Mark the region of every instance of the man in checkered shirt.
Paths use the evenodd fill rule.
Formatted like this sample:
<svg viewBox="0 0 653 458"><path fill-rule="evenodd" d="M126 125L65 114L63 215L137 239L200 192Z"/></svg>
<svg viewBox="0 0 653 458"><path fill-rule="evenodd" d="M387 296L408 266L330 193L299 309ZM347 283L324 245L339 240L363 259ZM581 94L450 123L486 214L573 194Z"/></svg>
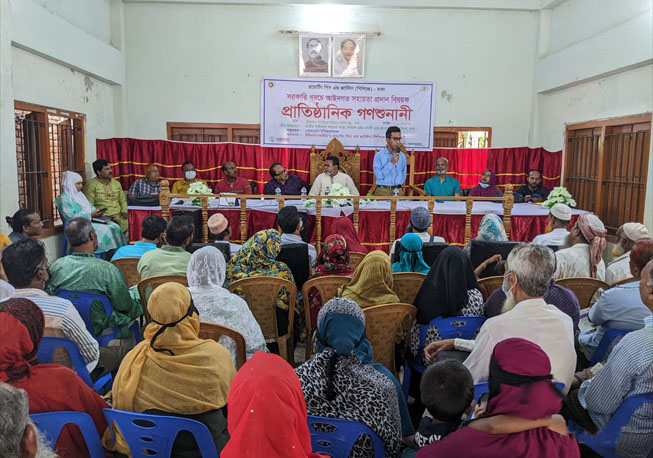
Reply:
<svg viewBox="0 0 653 458"><path fill-rule="evenodd" d="M134 181L130 187L128 193L128 198L131 199L138 196L145 195L160 194L160 183L159 181L160 177L157 166L151 163L145 167L145 177Z"/></svg>

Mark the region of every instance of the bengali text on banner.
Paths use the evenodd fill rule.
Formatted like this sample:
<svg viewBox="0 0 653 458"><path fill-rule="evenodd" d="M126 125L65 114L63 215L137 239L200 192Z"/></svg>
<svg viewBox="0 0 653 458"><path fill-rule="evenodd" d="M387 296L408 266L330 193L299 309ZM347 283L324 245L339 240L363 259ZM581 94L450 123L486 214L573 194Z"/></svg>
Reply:
<svg viewBox="0 0 653 458"><path fill-rule="evenodd" d="M339 139L345 148L378 149L386 146L385 133L387 128L394 125L400 127L405 148L417 150L433 150L434 98L435 84L423 82L375 82L265 78L262 85L261 132L262 147L325 147L334 137Z"/></svg>

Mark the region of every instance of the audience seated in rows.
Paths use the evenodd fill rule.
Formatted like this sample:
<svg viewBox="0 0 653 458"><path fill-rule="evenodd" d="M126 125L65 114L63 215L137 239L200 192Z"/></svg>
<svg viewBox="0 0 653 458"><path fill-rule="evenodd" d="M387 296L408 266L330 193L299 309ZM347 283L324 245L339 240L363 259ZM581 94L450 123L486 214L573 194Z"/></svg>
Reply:
<svg viewBox="0 0 653 458"><path fill-rule="evenodd" d="M259 276L269 276L294 282L293 276L287 265L276 260L281 248L281 236L275 229L261 230L253 235L231 259L227 264L227 270L224 288L239 280ZM278 329L279 335L285 335L288 324L288 316L290 293L284 286L280 290L276 299ZM235 293L242 296L242 291L236 288ZM294 312L301 315L301 311L297 306Z"/></svg>
<svg viewBox="0 0 653 458"><path fill-rule="evenodd" d="M555 253L556 261L555 279L574 277L590 277L605 280L605 264L602 258L602 254L606 244L605 236L607 232L603 223L596 215L590 213L579 216L570 233L567 244L569 248L559 250Z"/></svg>
<svg viewBox="0 0 653 458"><path fill-rule="evenodd" d="M13 292L15 288L9 284L2 265L0 262L0 301L10 296ZM10 239L6 236L0 232L0 261L1 259L3 250L12 243Z"/></svg>
<svg viewBox="0 0 653 458"><path fill-rule="evenodd" d="M509 240L508 239L503 222L499 216L494 214L487 214L482 217L478 230L477 235L473 240L504 242ZM471 242L468 242L464 248L469 253L471 246Z"/></svg>
<svg viewBox="0 0 653 458"><path fill-rule="evenodd" d="M351 277L353 273L349 261L349 250L343 236L336 234L330 234L325 240L323 249L318 258L316 266L312 270L312 278L335 275ZM316 288L311 288L308 293L309 297L308 302L309 303L312 322L312 329L316 329L318 312L323 304Z"/></svg>
<svg viewBox="0 0 653 458"><path fill-rule="evenodd" d="M472 352L463 362L472 374L475 384L487 381L489 364L494 346L502 340L513 337L522 337L540 346L550 359L554 380L565 385L564 393L569 390L576 365L576 357L574 346L573 322L571 318L554 306L547 303L542 299L548 288L555 269L555 261L553 253L549 248L533 244L524 244L513 248L507 260L510 269L504 277L503 289L508 294L503 313L485 322L475 340L449 339L432 342L424 350L426 359L430 361L441 350L457 349ZM418 323L421 316L418 311Z"/></svg>
<svg viewBox="0 0 653 458"><path fill-rule="evenodd" d="M339 289L338 296L351 299L357 303L363 309L372 306L400 302L399 298L392 289L393 284L392 267L390 260L387 254L379 250L375 250L366 255L356 268L349 284Z"/></svg>
<svg viewBox="0 0 653 458"><path fill-rule="evenodd" d="M69 171L63 171L61 179L62 192L56 199L56 206L60 214L64 221L70 221L75 218L82 217L88 219L102 217L107 209L103 208L97 208L91 204L85 195L81 191L83 187L83 179L79 174ZM120 248L128 243L119 225L112 221L98 222L92 221L93 228L97 236L97 247L96 252L103 253Z"/></svg>
<svg viewBox="0 0 653 458"><path fill-rule="evenodd" d="M618 329L626 331L633 331L644 327L644 320L651 315L651 312L643 302L640 296L639 285L642 270L653 256L653 238L641 238L634 244L630 252L630 262L631 276L635 278L633 282L614 287L604 292L599 299L589 310L588 318L595 328L578 334L578 342L585 357L590 361L604 334L611 329Z"/></svg>
<svg viewBox="0 0 653 458"><path fill-rule="evenodd" d="M133 244L120 247L113 255L111 259L112 261L125 258L141 258L146 253L155 249L161 245L163 234L166 228L166 221L161 217L157 215L150 215L143 222L141 230L141 234L142 238L140 242L136 242Z"/></svg>
<svg viewBox="0 0 653 458"><path fill-rule="evenodd" d="M498 433L479 425L483 420L478 420L419 450L416 455L419 458L438 457L474 457L503 458L507 456L545 456L567 458L579 457L578 445L573 438L568 435L564 427L559 431L555 431L543 425L549 421L550 417L558 413L562 404L560 394L551 381L555 371L550 361L551 357L537 344L522 338L508 338L484 349L490 355L488 359L489 372L489 398L482 418L492 418L498 415L517 417L518 426L513 433Z"/></svg>
<svg viewBox="0 0 653 458"><path fill-rule="evenodd" d="M415 299L414 304L417 309L417 317L412 329L410 339L410 348L413 356L418 356L420 339L420 326L427 326L425 346L442 338L436 325L429 326L428 325L434 318L441 317L446 318L460 316L483 316L483 298L478 286L470 260L466 253L458 247L447 247L439 256L434 264L430 269Z"/></svg>
<svg viewBox="0 0 653 458"><path fill-rule="evenodd" d="M615 259L606 266L605 282L611 285L628 278L632 276L630 262L630 252L633 247L634 243L641 239L650 237L648 230L642 223L629 222L624 224L618 228L616 235L617 239L616 243L612 250L612 254Z"/></svg>
<svg viewBox="0 0 653 458"><path fill-rule="evenodd" d="M372 348L365 335L365 317L363 311L352 299L336 298L327 302L320 311L318 317L317 355L296 369L306 401L307 410L310 415L353 420L366 424L385 442L386 456L397 456L402 446L402 437L414 434L403 395L398 383L390 372L380 364L372 362ZM359 439L354 447L353 456L372 456L366 449L365 440Z"/></svg>
<svg viewBox="0 0 653 458"><path fill-rule="evenodd" d="M490 169L486 169L483 173L480 180L479 184L470 190L468 196L484 197L502 197L503 194L496 185L496 174Z"/></svg>
<svg viewBox="0 0 653 458"><path fill-rule="evenodd" d="M38 458L57 458L55 451L50 447L43 434L39 431L30 418L29 411L28 396L24 390L15 388L7 383L0 382L0 456L5 457Z"/></svg>
<svg viewBox="0 0 653 458"><path fill-rule="evenodd" d="M170 275L185 275L191 255L185 248L192 242L195 228L192 219L188 216L183 214L173 216L168 223L163 238L163 245L159 248L149 251L142 255L137 267L140 277L142 280L157 276Z"/></svg>
<svg viewBox="0 0 653 458"><path fill-rule="evenodd" d="M267 351L265 341L261 329L246 302L236 294L231 293L222 286L225 280L226 272L226 262L223 255L216 247L206 246L194 252L191 257L187 272L188 288L191 293L193 301L199 313L200 321L226 326L239 332L245 338L247 359L251 358L256 351ZM220 341L232 354L235 362L236 359L236 345L229 337L222 337Z"/></svg>
<svg viewBox="0 0 653 458"><path fill-rule="evenodd" d="M231 228L228 219L220 213L216 213L209 217L207 224L209 231L213 237L213 238L216 243L221 242L228 243L230 248L230 253L232 256L239 251L242 245L230 242L231 232Z"/></svg>
<svg viewBox="0 0 653 458"><path fill-rule="evenodd" d="M594 377L582 382L579 389L570 392L564 402L562 413L567 420L572 420L589 432L594 433L605 427L608 422L626 398L640 394L653 392L653 316L649 315L645 320L643 328L632 332L622 338L613 349L605 365ZM653 422L651 422L651 403L641 405L634 413L622 430L615 450L621 456L638 457L649 456L653 448ZM641 272L639 284L640 297L643 303L653 312L653 259L649 259L645 267Z"/></svg>
<svg viewBox="0 0 653 458"><path fill-rule="evenodd" d="M58 259L49 267L50 277L45 290L50 294L54 294L60 289L103 295L107 296L111 302L113 310L108 318L101 303L92 304L90 311L90 321L96 335L100 335L106 330L116 328L118 332L116 337L120 339L128 338L130 334L129 327L133 321L141 316L142 312L139 302L133 300L120 270L109 262L97 258L94 254L97 248L97 237L90 220L78 216L69 222L65 231L65 236L73 250L72 254Z"/></svg>
<svg viewBox="0 0 653 458"><path fill-rule="evenodd" d="M126 355L113 384L112 399L114 409L140 413L178 416L192 419L207 425L218 451L228 442L226 405L229 388L236 372L232 357L228 350L213 340L203 340L198 337L200 321L190 293L186 287L177 283L165 283L153 291L148 301L148 311L153 321L145 328L144 339ZM197 445L188 436L175 439L172 456L197 456ZM121 435L117 433L115 444L108 429L104 434L103 444L107 448L127 455L128 449Z"/></svg>
<svg viewBox="0 0 653 458"><path fill-rule="evenodd" d="M228 397L229 415L228 422L229 442L219 455L223 458L260 457L318 458L324 456L312 453L311 439L307 419L307 407L299 380L291 366L279 356L257 352L238 372L232 382Z"/></svg>
<svg viewBox="0 0 653 458"><path fill-rule="evenodd" d="M279 211L277 215L277 221L282 232L281 237L281 246L292 244L307 244L302 239L300 235L303 228L303 221L300 217L299 212L295 206L286 206ZM317 256L317 252L314 246L308 243L308 252L310 259L311 266L315 265Z"/></svg>
<svg viewBox="0 0 653 458"><path fill-rule="evenodd" d="M429 266L424 261L422 250L423 244L422 240L417 234L411 233L407 233L402 237L400 241L402 248L399 257L399 261L392 263L392 272L413 272L426 274L429 270Z"/></svg>
<svg viewBox="0 0 653 458"><path fill-rule="evenodd" d="M30 414L63 411L71 411L82 412L90 415L100 436L108 427L102 410L109 407L106 402L80 379L76 373L66 367L54 364L37 364L36 355L44 334L45 320L43 312L34 302L24 298L12 298L0 303L0 378L0 382L5 382L17 388L24 389L28 396ZM85 441L77 429L67 425L62 431L57 443L60 456L64 458L76 458L87 455Z"/></svg>
<svg viewBox="0 0 653 458"><path fill-rule="evenodd" d="M367 254L369 250L362 245L358 234L351 220L345 216L341 216L334 221L331 227L330 234L337 234L343 236L346 241L349 251Z"/></svg>
<svg viewBox="0 0 653 458"><path fill-rule="evenodd" d="M558 203L552 206L547 219L546 232L537 236L533 239L532 243L550 246L565 246L570 232L566 229L569 225L572 215L571 209L566 204Z"/></svg>
<svg viewBox="0 0 653 458"><path fill-rule="evenodd" d="M435 242L442 243L446 243L445 239L441 237L432 235L427 231L431 226L432 220L432 216L426 207L416 207L411 211L410 220L408 228L408 233L414 233L419 236L423 243L431 243ZM390 258L392 258L396 250L397 244L401 242L398 238L392 245L390 252Z"/></svg>
<svg viewBox="0 0 653 458"><path fill-rule="evenodd" d="M98 159L92 163L92 167L96 175L93 179L87 181L84 185L82 190L91 205L99 209L105 209L103 215L109 217L120 226L122 232L128 231L128 218L127 201L121 185L117 180L113 179L113 173L112 168L108 161L104 159Z"/></svg>
<svg viewBox="0 0 653 458"><path fill-rule="evenodd" d="M12 229L12 232L8 236L12 243L16 242L23 239L35 237L41 235L43 231L43 223L39 214L39 213L32 209L27 208L23 209L19 209L12 217L6 217L6 221Z"/></svg>

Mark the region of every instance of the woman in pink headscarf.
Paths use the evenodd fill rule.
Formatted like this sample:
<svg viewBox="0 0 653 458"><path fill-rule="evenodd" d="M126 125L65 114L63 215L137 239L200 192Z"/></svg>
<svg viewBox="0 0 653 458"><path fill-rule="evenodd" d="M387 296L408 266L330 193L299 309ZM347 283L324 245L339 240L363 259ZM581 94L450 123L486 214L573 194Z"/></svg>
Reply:
<svg viewBox="0 0 653 458"><path fill-rule="evenodd" d="M501 420L511 419L521 426L512 429L520 432L504 433L493 433L481 422L475 421L440 440L420 449L416 454L417 458L442 457L454 456L459 458L470 457L503 458L507 456L575 458L580 456L577 442L562 429L563 434L543 425L561 409L562 396L553 385L549 358L539 346L527 340L519 338L509 338L498 343L495 347L490 361L489 380L489 398L483 418L501 417Z"/></svg>
<svg viewBox="0 0 653 458"><path fill-rule="evenodd" d="M480 180L479 184L475 187L470 190L469 196L484 197L500 197L503 195L496 185L496 176L494 172L490 169L486 169L483 173Z"/></svg>

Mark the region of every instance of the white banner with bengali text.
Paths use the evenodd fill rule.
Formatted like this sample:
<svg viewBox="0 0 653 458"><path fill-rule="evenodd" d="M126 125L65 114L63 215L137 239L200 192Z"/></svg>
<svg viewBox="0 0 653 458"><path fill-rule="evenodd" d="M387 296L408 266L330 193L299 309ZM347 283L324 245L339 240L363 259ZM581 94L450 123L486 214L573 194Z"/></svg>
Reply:
<svg viewBox="0 0 653 458"><path fill-rule="evenodd" d="M325 147L335 136L348 150L358 146L363 150L374 150L386 147L385 132L389 126L398 126L401 130L402 142L408 150L432 150L435 112L434 96L436 84L424 82L383 82L339 81L319 79L287 79L265 78L262 85L261 124L261 145L267 147L294 147L298 148Z"/></svg>

